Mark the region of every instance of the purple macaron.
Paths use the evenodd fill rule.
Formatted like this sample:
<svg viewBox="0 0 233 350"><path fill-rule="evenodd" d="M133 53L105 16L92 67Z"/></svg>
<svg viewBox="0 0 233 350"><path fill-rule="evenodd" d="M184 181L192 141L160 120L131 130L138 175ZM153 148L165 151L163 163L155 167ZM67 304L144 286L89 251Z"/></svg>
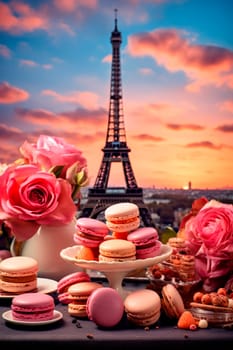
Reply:
<svg viewBox="0 0 233 350"><path fill-rule="evenodd" d="M89 319L96 323L97 326L105 328L111 328L116 326L121 320L123 316L124 310L124 305L123 300L119 293L114 289L110 287L106 287L102 288L99 288L92 292L87 301L86 307L87 313Z"/></svg>

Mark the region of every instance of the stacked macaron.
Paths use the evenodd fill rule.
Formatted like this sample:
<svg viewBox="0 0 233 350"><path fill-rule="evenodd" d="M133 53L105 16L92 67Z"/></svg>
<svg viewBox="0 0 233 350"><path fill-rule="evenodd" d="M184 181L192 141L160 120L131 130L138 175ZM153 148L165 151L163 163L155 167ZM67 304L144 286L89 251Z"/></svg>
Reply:
<svg viewBox="0 0 233 350"><path fill-rule="evenodd" d="M18 294L28 292L37 291L37 284L38 262L34 258L23 256L13 256L0 261L0 290L7 293L11 293Z"/></svg>
<svg viewBox="0 0 233 350"><path fill-rule="evenodd" d="M139 259L143 259L153 257L157 255L159 255L161 248L162 244L160 240L159 241L159 236L157 231L155 228L151 227L141 227L132 232L128 234L127 239L129 241L133 243L136 247L136 258Z"/></svg>
<svg viewBox="0 0 233 350"><path fill-rule="evenodd" d="M112 233L113 238L126 239L129 232L130 232L138 228L140 225L139 209L137 205L133 203L129 202L121 202L112 205L108 207L105 211L105 216L106 224L109 229Z"/></svg>
<svg viewBox="0 0 233 350"><path fill-rule="evenodd" d="M136 249L135 245L131 242L123 239L111 239L105 241L100 244L99 249L99 261L112 262L122 262L126 261L135 260L136 258Z"/></svg>
<svg viewBox="0 0 233 350"><path fill-rule="evenodd" d="M54 315L55 305L53 297L51 295L38 292L34 293L23 293L16 296L12 299L11 306L12 317L14 320L31 322L46 321L53 319Z"/></svg>
<svg viewBox="0 0 233 350"><path fill-rule="evenodd" d="M171 237L168 241L168 246L169 244L172 248L172 253L169 258L168 261L172 266L179 274L180 279L184 282L187 282L192 281L196 279L195 258L195 256L190 254L187 245L186 240L181 237Z"/></svg>
<svg viewBox="0 0 233 350"><path fill-rule="evenodd" d="M83 217L76 220L76 231L73 236L74 242L78 245L80 245L80 249L77 252L76 259L93 260L98 260L99 247L100 243L104 240L104 238L109 232L109 230L105 223L99 220L88 217Z"/></svg>
<svg viewBox="0 0 233 350"><path fill-rule="evenodd" d="M67 304L70 302L68 290L71 285L82 282L87 282L91 281L91 279L89 275L85 272L83 271L79 271L67 275L62 278L58 281L57 287L57 291L58 299L62 304Z"/></svg>
<svg viewBox="0 0 233 350"><path fill-rule="evenodd" d="M124 307L128 321L138 326L143 327L150 326L154 324L159 320L161 312L161 300L159 295L155 291L148 289L139 289L141 290L136 290L132 292L125 298L124 303Z"/></svg>
<svg viewBox="0 0 233 350"><path fill-rule="evenodd" d="M103 288L103 285L99 283L90 281L86 281L88 282L81 282L74 284L71 285L68 289L68 297L69 301L68 306L68 312L71 316L79 318L86 318L87 316L87 312L86 307L87 301L92 292L98 288Z"/></svg>

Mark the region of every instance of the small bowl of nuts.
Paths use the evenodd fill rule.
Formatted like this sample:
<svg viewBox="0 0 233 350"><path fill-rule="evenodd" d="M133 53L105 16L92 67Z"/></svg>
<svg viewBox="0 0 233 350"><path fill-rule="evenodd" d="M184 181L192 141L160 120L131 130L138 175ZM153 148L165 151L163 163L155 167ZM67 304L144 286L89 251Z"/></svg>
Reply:
<svg viewBox="0 0 233 350"><path fill-rule="evenodd" d="M208 293L198 291L193 294L192 302L191 300L190 305L190 310L197 321L204 319L211 325L215 327L223 327L231 325L233 326L233 302L232 295L227 294L227 290L224 288L219 288L216 292L212 292Z"/></svg>

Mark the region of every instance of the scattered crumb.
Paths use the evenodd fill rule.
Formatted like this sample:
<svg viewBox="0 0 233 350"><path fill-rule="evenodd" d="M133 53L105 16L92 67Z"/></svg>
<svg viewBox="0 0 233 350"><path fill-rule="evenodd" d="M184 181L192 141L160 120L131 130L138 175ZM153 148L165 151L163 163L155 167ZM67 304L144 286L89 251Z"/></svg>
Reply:
<svg viewBox="0 0 233 350"><path fill-rule="evenodd" d="M148 327L149 326L145 327L144 328L145 331L149 331L151 329Z"/></svg>
<svg viewBox="0 0 233 350"><path fill-rule="evenodd" d="M190 337L186 334L185 333L184 338L188 339L186 338L188 338Z"/></svg>
<svg viewBox="0 0 233 350"><path fill-rule="evenodd" d="M82 328L81 324L79 324L81 323L77 321L76 324L77 329L78 328Z"/></svg>
<svg viewBox="0 0 233 350"><path fill-rule="evenodd" d="M94 339L94 336L92 334L88 334L86 335L88 339Z"/></svg>

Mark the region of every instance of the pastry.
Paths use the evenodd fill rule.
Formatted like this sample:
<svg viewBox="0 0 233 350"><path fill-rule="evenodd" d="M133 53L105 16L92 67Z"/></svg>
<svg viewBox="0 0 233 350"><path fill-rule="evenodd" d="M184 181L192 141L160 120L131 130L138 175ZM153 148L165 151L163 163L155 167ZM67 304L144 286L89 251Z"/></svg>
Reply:
<svg viewBox="0 0 233 350"><path fill-rule="evenodd" d="M159 296L155 291L148 289L141 289L132 292L128 294L124 301L124 307L127 317L128 321L138 326L143 327L150 326L154 324L158 321L160 317L161 305L161 300Z"/></svg>
<svg viewBox="0 0 233 350"><path fill-rule="evenodd" d="M118 239L110 239L112 240L107 240L101 243L99 247L99 261L113 262L118 262L134 260L136 259L136 248L134 244L133 243L126 240Z"/></svg>
<svg viewBox="0 0 233 350"><path fill-rule="evenodd" d="M29 292L31 293L26 293L20 294L14 297L11 304L12 318L15 320L31 322L45 321L53 319L54 313L55 305L53 297L47 294L42 293L38 292L34 293Z"/></svg>
<svg viewBox="0 0 233 350"><path fill-rule="evenodd" d="M162 289L161 293L162 295L162 307L165 313L169 318L174 319L179 319L179 318L184 311L185 309L183 300L181 295L175 286L171 284L166 284Z"/></svg>
<svg viewBox="0 0 233 350"><path fill-rule="evenodd" d="M157 231L155 228L151 227L142 227L128 234L127 239L129 241L135 244L136 248L136 258L139 259L143 259L153 257L157 255L159 255L161 248L162 244L159 240L159 236Z"/></svg>
<svg viewBox="0 0 233 350"><path fill-rule="evenodd" d="M80 246L78 250L77 249L76 259L81 260L98 260L99 253L99 249L98 247L92 248L85 246Z"/></svg>
<svg viewBox="0 0 233 350"><path fill-rule="evenodd" d="M123 300L119 293L115 289L108 287L99 288L92 292L87 301L86 307L87 313L89 319L96 323L97 326L106 328L115 327L121 320L123 316L124 312L124 305Z"/></svg>
<svg viewBox="0 0 233 350"><path fill-rule="evenodd" d="M136 229L140 226L139 209L137 205L133 203L127 202L119 202L121 203L114 204L110 206L106 209L104 215L105 213L106 224L108 227L110 231L115 232L115 234L118 232L126 233L132 231ZM127 236L125 233L124 238Z"/></svg>
<svg viewBox="0 0 233 350"><path fill-rule="evenodd" d="M99 220L87 217L82 217L78 219L77 218L75 229L76 227L76 231L73 236L74 242L78 245L83 245L91 248L95 248L99 246L99 245L104 239L104 238L109 232L108 228L105 223Z"/></svg>
<svg viewBox="0 0 233 350"><path fill-rule="evenodd" d="M68 296L69 300L68 307L68 312L71 316L85 318L87 317L86 305L88 297L90 296L92 292L98 288L103 288L102 284L95 282L90 281L88 282L81 282L71 285L68 289Z"/></svg>
<svg viewBox="0 0 233 350"><path fill-rule="evenodd" d="M91 279L89 275L85 272L79 271L67 275L60 279L57 284L57 288L58 300L63 304L68 304L70 300L69 299L68 288L72 285L76 283L83 282L89 282Z"/></svg>
<svg viewBox="0 0 233 350"><path fill-rule="evenodd" d="M6 292L18 294L26 292L37 291L37 284L38 262L34 258L23 256L13 256L0 261L0 290Z"/></svg>

